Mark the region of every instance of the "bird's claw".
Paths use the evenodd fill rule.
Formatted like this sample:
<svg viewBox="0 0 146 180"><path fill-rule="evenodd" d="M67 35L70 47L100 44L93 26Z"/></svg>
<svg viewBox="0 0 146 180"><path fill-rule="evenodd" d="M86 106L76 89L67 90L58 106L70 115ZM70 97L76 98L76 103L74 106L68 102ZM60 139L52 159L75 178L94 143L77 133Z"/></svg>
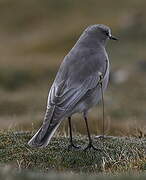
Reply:
<svg viewBox="0 0 146 180"><path fill-rule="evenodd" d="M87 145L88 146L84 148L84 152L85 151L89 149L93 148L93 150L101 151L102 150L98 148L93 145L92 142L88 142L90 143Z"/></svg>

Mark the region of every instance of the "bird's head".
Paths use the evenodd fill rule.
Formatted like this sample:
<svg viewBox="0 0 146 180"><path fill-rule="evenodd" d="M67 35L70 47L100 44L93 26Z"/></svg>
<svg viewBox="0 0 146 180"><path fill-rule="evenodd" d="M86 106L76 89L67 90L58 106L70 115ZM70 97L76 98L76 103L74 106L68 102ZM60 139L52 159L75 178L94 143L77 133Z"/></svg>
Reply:
<svg viewBox="0 0 146 180"><path fill-rule="evenodd" d="M89 34L88 35L93 37L101 42L105 43L108 39L114 40L118 40L116 37L112 36L111 31L111 30L108 26L101 24L95 24L97 25L92 25L88 27L87 28L85 31L85 33Z"/></svg>

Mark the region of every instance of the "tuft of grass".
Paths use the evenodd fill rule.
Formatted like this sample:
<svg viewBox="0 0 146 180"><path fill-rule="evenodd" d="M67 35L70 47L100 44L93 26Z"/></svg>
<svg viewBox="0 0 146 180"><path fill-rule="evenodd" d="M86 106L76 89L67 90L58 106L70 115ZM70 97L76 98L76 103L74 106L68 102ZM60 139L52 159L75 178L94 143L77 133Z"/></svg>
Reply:
<svg viewBox="0 0 146 180"><path fill-rule="evenodd" d="M105 139L94 138L94 145L98 147L102 151L96 151L92 149L85 151L81 149L77 150L68 150L68 138L60 136L52 138L52 139L48 147L43 149L31 148L27 145L28 140L32 137L32 133L28 132L0 132L0 164L10 164L20 170L25 169L29 169L33 170L38 169L42 172L46 172L50 170L53 170L61 172L64 171L69 171L79 173L83 172L88 173L95 173L95 174L100 172L105 173L122 173L132 171L141 172L145 172L146 160L146 139L129 138L125 137L122 138L118 137L113 137ZM75 136L75 143L79 144L80 146L85 147L88 143L88 139L84 136Z"/></svg>

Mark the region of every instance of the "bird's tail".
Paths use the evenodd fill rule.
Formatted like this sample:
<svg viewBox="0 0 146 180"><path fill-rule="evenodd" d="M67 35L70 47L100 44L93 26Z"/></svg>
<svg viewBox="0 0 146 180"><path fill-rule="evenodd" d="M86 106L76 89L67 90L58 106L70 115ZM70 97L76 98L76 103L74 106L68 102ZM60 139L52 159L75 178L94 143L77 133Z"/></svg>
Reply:
<svg viewBox="0 0 146 180"><path fill-rule="evenodd" d="M50 141L57 128L58 128L60 124L60 120L55 118L54 117L54 108L56 107L49 107L46 112L45 116L44 121L41 127L33 137L32 137L28 143L29 146L34 147L46 147Z"/></svg>

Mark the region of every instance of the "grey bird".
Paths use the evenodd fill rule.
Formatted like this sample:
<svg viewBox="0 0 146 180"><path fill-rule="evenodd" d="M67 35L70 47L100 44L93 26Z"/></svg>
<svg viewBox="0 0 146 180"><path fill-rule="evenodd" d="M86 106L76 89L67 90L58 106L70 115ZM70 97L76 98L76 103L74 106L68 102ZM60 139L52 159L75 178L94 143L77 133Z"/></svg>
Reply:
<svg viewBox="0 0 146 180"><path fill-rule="evenodd" d="M79 148L73 142L72 135L71 116L76 113L82 113L86 124L88 134L89 142L88 146L84 149L92 148L97 149L93 145L89 130L87 119L87 114L90 108L94 107L98 103L101 98L101 90L100 84L102 80L103 91L105 91L108 83L109 77L109 61L107 53L105 49L106 42L110 39L116 40L118 39L111 35L111 31L109 27L105 25L99 24L95 24L97 25L92 25L86 28L74 46L70 51L65 57L61 65L54 81L50 89L49 96L48 94L47 108L43 123L39 130L37 132L30 140L28 143L31 147L46 147L50 141L53 135L59 126L62 121L66 118L68 118L70 134L70 143L69 147Z"/></svg>

